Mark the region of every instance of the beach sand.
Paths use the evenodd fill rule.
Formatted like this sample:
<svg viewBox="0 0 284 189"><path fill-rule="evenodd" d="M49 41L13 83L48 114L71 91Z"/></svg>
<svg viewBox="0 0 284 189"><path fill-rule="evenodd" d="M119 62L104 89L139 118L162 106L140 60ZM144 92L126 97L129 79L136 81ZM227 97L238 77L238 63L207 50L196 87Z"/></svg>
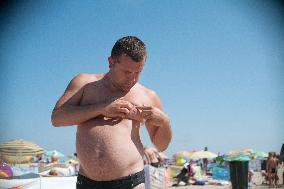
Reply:
<svg viewBox="0 0 284 189"><path fill-rule="evenodd" d="M76 178L78 178L74 176L72 177L43 177L35 179L37 181L32 181L32 185L28 183L29 187L25 187L23 188L38 189L38 188L45 189L51 189L49 188L56 189L75 189L76 187ZM199 186L193 185L189 185L187 186L169 187L169 189L231 189L231 186L221 186L209 185ZM4 179L6 180L0 180L0 188L10 188L11 186L15 186L15 182L18 181L24 181L22 180L16 180L18 179L12 180L8 180ZM255 186L254 187L250 187L247 189L268 189L268 186ZM281 188L284 188L283 184Z"/></svg>
<svg viewBox="0 0 284 189"><path fill-rule="evenodd" d="M170 189L230 189L233 187L229 186L220 186L208 185L200 186L190 185L188 186L182 186L174 187L170 187ZM254 186L252 187L247 188L249 189L267 189L270 187L266 186ZM284 188L284 186L279 187L282 188Z"/></svg>

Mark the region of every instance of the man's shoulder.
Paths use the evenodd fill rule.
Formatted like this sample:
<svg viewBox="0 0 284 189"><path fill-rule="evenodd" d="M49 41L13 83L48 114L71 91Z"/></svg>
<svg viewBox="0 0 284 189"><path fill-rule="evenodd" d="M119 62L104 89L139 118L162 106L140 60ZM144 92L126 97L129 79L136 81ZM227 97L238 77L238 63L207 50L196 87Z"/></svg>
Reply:
<svg viewBox="0 0 284 189"><path fill-rule="evenodd" d="M156 92L153 90L142 85L143 84L138 83L138 88L139 86L140 90L144 92L147 96L152 97L153 97L153 98L158 96Z"/></svg>
<svg viewBox="0 0 284 189"><path fill-rule="evenodd" d="M80 80L80 81L88 83L102 79L105 74L101 73L93 74L85 73L81 73L77 75L72 79L75 80Z"/></svg>
<svg viewBox="0 0 284 189"><path fill-rule="evenodd" d="M77 91L88 84L92 82L94 82L100 80L102 77L103 79L104 74L93 74L82 73L78 74L74 77L73 77L68 86L66 90L69 91Z"/></svg>
<svg viewBox="0 0 284 189"><path fill-rule="evenodd" d="M81 73L77 75L72 79L72 81L70 82L74 83L79 84L77 85L83 86L89 83L100 80L101 79L102 79L105 74L100 73L98 74L97 74Z"/></svg>

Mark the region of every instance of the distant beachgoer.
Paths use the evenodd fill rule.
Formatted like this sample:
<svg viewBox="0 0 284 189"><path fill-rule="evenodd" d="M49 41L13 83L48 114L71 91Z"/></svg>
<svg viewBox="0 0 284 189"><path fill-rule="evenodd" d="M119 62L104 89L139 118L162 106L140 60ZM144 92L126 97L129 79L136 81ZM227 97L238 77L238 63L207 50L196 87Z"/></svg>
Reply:
<svg viewBox="0 0 284 189"><path fill-rule="evenodd" d="M208 173L207 172L208 163L208 159L207 158L204 158L202 159L203 163L202 164L203 168L202 166L204 174Z"/></svg>
<svg viewBox="0 0 284 189"><path fill-rule="evenodd" d="M202 168L205 175L207 172L208 163L208 159L207 158L203 158L202 161ZM204 151L208 151L208 147L206 147L205 146Z"/></svg>
<svg viewBox="0 0 284 189"><path fill-rule="evenodd" d="M172 137L172 133L169 118L163 110L159 96L153 91L138 83L138 79L146 61L146 49L144 43L136 37L132 36L128 36L120 39L116 42L108 59L109 65L109 71L105 74L80 74L71 81L63 95L57 103L52 113L52 124L56 127L62 126L77 125L76 150L80 164L80 168L77 180L77 189L96 188L144 188L144 184L145 180L143 168L144 168L143 159L144 150L140 138L140 127L142 122L145 123L147 130L154 145L160 151L164 151L168 146Z"/></svg>
<svg viewBox="0 0 284 189"><path fill-rule="evenodd" d="M43 154L38 154L33 157L33 161L34 163L38 163L42 161L43 160L42 155Z"/></svg>
<svg viewBox="0 0 284 189"><path fill-rule="evenodd" d="M248 172L248 186L250 187L254 184L256 184L252 182L252 178L254 174L254 173L253 169L249 169Z"/></svg>
<svg viewBox="0 0 284 189"><path fill-rule="evenodd" d="M277 156L275 152L274 157L274 158L277 163L276 171L275 180L275 186L279 186L279 178L278 173L279 169L281 166L280 155L278 154Z"/></svg>
<svg viewBox="0 0 284 189"><path fill-rule="evenodd" d="M60 177L72 176L76 175L74 166L70 164L70 166L69 164L66 168L56 167L51 169L48 174L54 176L62 176Z"/></svg>
<svg viewBox="0 0 284 189"><path fill-rule="evenodd" d="M264 170L262 170L261 173L263 182L261 183L264 184L268 184L269 179L268 178L268 173Z"/></svg>
<svg viewBox="0 0 284 189"><path fill-rule="evenodd" d="M269 156L267 162L267 171L268 175L269 187L277 187L277 177L278 179L277 173L278 159L276 158L276 154L274 153L269 153Z"/></svg>
<svg viewBox="0 0 284 189"><path fill-rule="evenodd" d="M191 164L187 162L187 163L184 164L182 169L181 169L180 173L175 176L176 177L173 177L177 179L177 183L176 183L171 186L179 186L179 184L182 180L187 186L189 183L190 178L194 177L195 173L193 169Z"/></svg>
<svg viewBox="0 0 284 189"><path fill-rule="evenodd" d="M58 162L59 158L57 154L53 153L51 157L51 162L53 163Z"/></svg>

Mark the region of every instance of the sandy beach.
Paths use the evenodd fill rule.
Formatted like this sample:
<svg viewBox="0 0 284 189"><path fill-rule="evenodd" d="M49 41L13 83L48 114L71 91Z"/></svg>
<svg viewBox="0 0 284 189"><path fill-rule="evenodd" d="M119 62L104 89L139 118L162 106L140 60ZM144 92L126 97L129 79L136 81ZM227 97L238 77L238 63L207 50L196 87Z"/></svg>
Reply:
<svg viewBox="0 0 284 189"><path fill-rule="evenodd" d="M71 176L73 177L43 177L35 179L35 180L31 179L31 182L27 183L27 179L25 182L26 183L24 188L35 189L41 188L42 189L51 189L49 188L56 189L75 189L76 187L76 176ZM195 185L191 185L183 186L181 185L177 187L167 187L170 189L229 189L233 188L231 186L209 185L199 186ZM14 182L11 182L11 180L9 180L3 179L5 180L0 180L0 188L9 188L15 185L11 184L16 182L21 183L19 182L23 183L23 180L14 180ZM249 189L267 189L270 187L266 186L254 186L252 187L247 188ZM284 188L283 184L280 188Z"/></svg>
<svg viewBox="0 0 284 189"><path fill-rule="evenodd" d="M200 186L190 185L188 186L182 186L174 187L170 187L170 189L230 189L233 187L229 186L216 186L210 185ZM247 188L249 189L267 189L270 187L266 186L254 186L252 187ZM279 187L282 188L284 188L284 186Z"/></svg>

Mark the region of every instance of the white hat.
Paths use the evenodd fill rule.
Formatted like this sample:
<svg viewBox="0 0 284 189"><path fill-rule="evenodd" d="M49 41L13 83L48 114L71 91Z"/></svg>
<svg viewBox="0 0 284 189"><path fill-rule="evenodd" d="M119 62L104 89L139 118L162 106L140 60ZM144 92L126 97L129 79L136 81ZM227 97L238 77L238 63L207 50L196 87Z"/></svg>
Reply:
<svg viewBox="0 0 284 189"><path fill-rule="evenodd" d="M186 170L189 164L187 161L183 166L184 166L185 169L186 167Z"/></svg>

